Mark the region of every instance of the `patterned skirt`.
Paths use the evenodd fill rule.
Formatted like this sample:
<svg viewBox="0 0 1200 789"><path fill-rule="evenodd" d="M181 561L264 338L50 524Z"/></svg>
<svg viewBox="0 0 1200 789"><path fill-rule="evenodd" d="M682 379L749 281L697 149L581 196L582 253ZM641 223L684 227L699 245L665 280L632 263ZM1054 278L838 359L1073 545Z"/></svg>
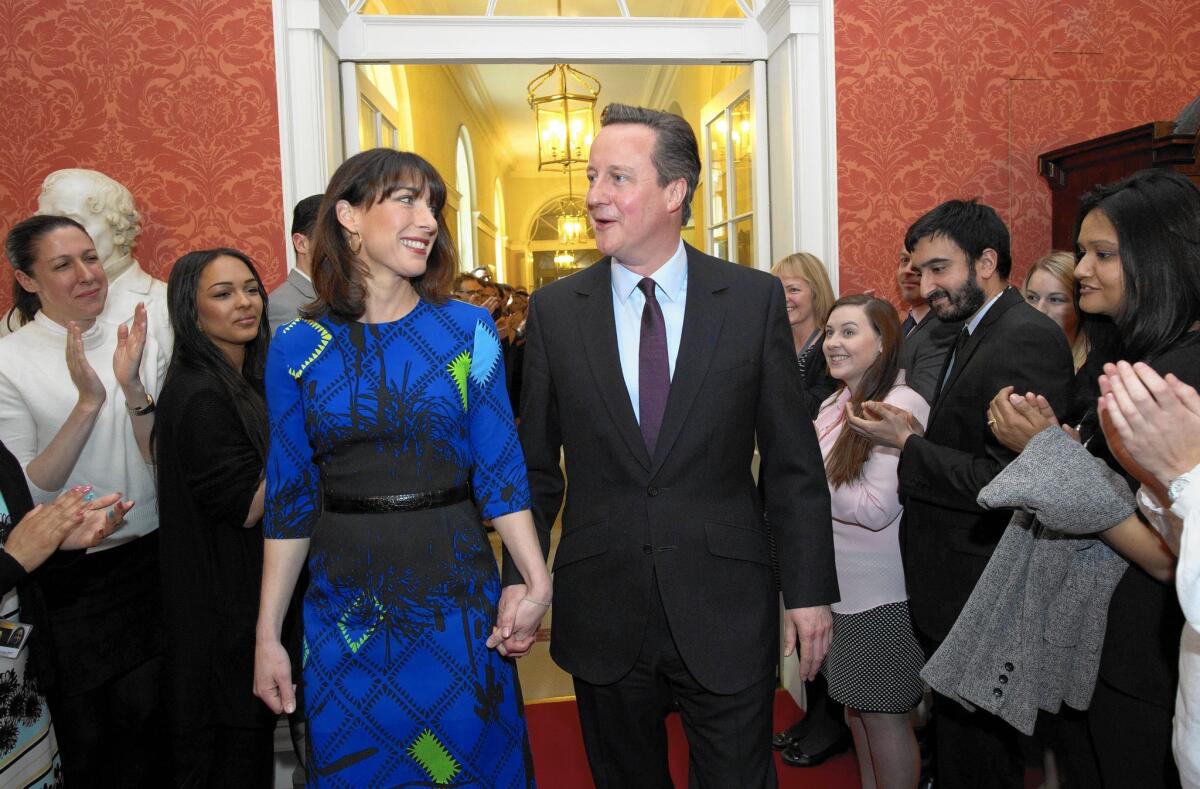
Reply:
<svg viewBox="0 0 1200 789"><path fill-rule="evenodd" d="M914 635L907 601L898 601L853 614L833 614L833 638L822 671L828 681L828 696L850 708L867 712L900 713L910 710L920 701L924 685L918 673L925 663L925 657Z"/></svg>

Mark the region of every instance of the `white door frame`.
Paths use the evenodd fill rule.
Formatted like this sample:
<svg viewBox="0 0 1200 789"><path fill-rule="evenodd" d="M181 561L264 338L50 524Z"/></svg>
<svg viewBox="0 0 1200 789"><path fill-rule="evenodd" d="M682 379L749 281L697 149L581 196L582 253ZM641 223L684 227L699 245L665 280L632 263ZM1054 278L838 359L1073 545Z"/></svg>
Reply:
<svg viewBox="0 0 1200 789"><path fill-rule="evenodd" d="M757 111L766 110L768 138L762 160L769 160L770 210L759 213L764 225L770 224L770 260L804 248L822 257L837 287L836 151L834 101L833 0L770 0L752 17L736 19L617 17L591 18L367 16L351 13L347 5L360 6L355 0L272 0L276 25L276 51L285 225L298 194L326 182L336 165L329 153L333 126L346 154L356 145L357 135L345 133L358 122L353 62L443 63L560 62L710 64L726 62L755 62ZM340 67L342 96L329 95L328 74ZM766 101L761 100L764 77L767 82Z"/></svg>

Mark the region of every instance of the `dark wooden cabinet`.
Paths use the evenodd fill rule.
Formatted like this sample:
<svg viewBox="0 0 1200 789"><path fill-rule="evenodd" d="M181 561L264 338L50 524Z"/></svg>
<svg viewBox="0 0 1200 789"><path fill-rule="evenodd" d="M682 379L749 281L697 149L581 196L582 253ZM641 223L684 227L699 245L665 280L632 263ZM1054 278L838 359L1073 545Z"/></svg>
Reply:
<svg viewBox="0 0 1200 789"><path fill-rule="evenodd" d="M1154 166L1170 168L1187 175L1200 187L1200 134L1197 127L1200 119L1200 96L1181 113L1179 120L1154 122L1071 145L1041 154L1038 160L1039 173L1047 180L1052 192L1052 244L1054 249L1073 250L1073 233L1081 196L1097 185L1112 182L1139 170Z"/></svg>

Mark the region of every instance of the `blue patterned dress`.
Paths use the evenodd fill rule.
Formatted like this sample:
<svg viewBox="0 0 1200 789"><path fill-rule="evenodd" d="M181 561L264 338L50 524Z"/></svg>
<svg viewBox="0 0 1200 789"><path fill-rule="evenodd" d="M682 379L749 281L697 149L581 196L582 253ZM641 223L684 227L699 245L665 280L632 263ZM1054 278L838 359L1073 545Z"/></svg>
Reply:
<svg viewBox="0 0 1200 789"><path fill-rule="evenodd" d="M315 321L298 320L281 327L270 348L265 382L272 434L266 475L265 535L269 539L311 538L309 558L311 581L304 600L303 680L311 758L307 775L312 786L528 787L534 784L515 664L485 647L500 590L495 558L479 520L529 508L530 499L523 455L515 433L496 328L485 310L453 300L439 307L422 301L400 321L371 325L328 317ZM363 497L452 488L469 481L475 501L403 513L340 514L321 510L322 496Z"/></svg>

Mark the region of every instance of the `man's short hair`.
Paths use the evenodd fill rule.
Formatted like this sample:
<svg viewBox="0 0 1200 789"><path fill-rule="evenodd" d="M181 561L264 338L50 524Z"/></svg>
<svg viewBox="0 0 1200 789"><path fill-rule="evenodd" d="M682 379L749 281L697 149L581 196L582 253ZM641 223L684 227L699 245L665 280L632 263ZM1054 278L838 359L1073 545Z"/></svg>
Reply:
<svg viewBox="0 0 1200 789"><path fill-rule="evenodd" d="M952 200L944 202L918 219L907 231L904 244L907 251L912 252L921 239L942 236L951 240L965 252L971 265L979 259L985 249L991 248L997 253L997 273L1004 279L1008 279L1012 264L1009 231L995 210L974 198L970 200Z"/></svg>
<svg viewBox="0 0 1200 789"><path fill-rule="evenodd" d="M699 182L701 167L696 136L690 124L680 116L668 112L610 102L601 113L601 126L620 124L640 124L648 127L656 133L656 140L651 159L657 171L659 187L664 187L671 182L681 178L685 180L686 190L682 207L682 221L685 226L691 219L693 197Z"/></svg>
<svg viewBox="0 0 1200 789"><path fill-rule="evenodd" d="M291 234L299 233L311 239L313 228L315 224L320 203L323 198L323 194L315 194L298 201L294 208L291 227Z"/></svg>

